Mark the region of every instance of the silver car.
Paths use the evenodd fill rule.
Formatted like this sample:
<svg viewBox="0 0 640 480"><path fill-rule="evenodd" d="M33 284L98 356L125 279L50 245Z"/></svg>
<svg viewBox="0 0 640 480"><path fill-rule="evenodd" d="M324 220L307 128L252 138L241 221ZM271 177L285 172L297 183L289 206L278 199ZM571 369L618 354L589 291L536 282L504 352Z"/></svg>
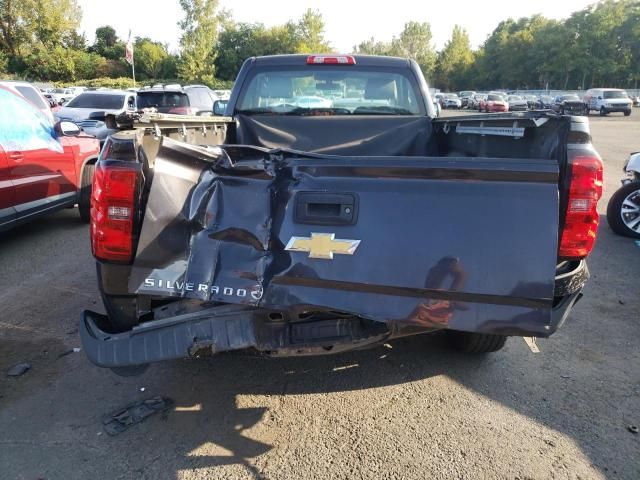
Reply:
<svg viewBox="0 0 640 480"><path fill-rule="evenodd" d="M132 92L116 90L100 90L98 91L86 91L75 97L66 105L54 114L58 119L72 121L81 127L86 133L96 136L102 145L108 136L116 131L115 125L108 121L108 117L115 117L126 112L134 112L136 108L136 94Z"/></svg>

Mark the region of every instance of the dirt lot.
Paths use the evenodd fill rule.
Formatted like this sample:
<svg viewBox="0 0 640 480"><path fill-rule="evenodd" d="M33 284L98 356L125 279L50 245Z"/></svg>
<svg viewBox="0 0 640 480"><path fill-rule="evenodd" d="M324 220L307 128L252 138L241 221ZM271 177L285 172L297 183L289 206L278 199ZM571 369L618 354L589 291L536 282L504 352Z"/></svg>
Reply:
<svg viewBox="0 0 640 480"><path fill-rule="evenodd" d="M81 309L101 309L88 241L88 228L79 222L76 210L66 210L0 236L0 479L52 479L347 478L519 478L640 478L640 435L629 432L628 425L640 425L640 249L632 240L612 235L603 217L597 247L589 262L592 274L585 295L562 330L550 339L539 341L542 352L534 356L520 339L511 339L503 351L485 358L457 355L444 348L441 336L417 337L375 349L331 357L270 360L227 354L207 360L186 360L154 365L141 377L123 378L89 364L83 353L61 354L81 345L76 328ZM608 198L619 185L622 165L629 152L640 150L640 108L630 116L591 117L593 141L605 161L606 189L600 212L604 213ZM176 405L166 416L157 415L113 438L102 432L101 416L127 403L155 395L171 397ZM7 378L3 372L18 361L30 361L32 369L19 378Z"/></svg>

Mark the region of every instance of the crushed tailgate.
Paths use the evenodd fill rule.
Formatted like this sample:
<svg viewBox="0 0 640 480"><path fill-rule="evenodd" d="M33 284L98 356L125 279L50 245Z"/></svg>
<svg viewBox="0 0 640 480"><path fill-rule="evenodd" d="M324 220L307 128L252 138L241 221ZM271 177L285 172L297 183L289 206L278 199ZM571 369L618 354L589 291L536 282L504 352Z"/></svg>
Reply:
<svg viewBox="0 0 640 480"><path fill-rule="evenodd" d="M299 311L330 309L378 321L410 323L428 327L512 334L538 332L542 337L551 320L558 239L558 168L556 160L458 157L342 157L238 146L206 149L164 139L155 161L153 180L129 284L130 294L196 299Z"/></svg>

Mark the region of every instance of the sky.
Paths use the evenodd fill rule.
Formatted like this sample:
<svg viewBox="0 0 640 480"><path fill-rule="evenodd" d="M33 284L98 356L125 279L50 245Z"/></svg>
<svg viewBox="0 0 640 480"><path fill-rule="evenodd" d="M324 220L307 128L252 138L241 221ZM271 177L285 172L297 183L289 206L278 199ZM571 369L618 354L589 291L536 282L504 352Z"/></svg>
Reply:
<svg viewBox="0 0 640 480"><path fill-rule="evenodd" d="M573 12L592 4L595 0L484 0L480 2L457 0L440 1L418 0L394 0L390 2L378 2L358 0L219 0L220 7L230 10L235 20L250 23L261 22L268 26L279 25L299 18L307 8L317 9L321 12L325 21L325 36L338 52L350 53L355 45L373 36L378 40L387 41L401 32L405 23L409 21L430 22L434 43L437 49L442 48L450 36L454 25L459 24L468 31L473 48L480 46L501 20L538 14L557 19L566 18ZM126 39L131 29L133 36L145 36L168 44L173 52L178 51L180 33L177 22L183 15L177 0L77 0L83 12L80 30L85 32L89 43L93 42L96 28L103 25L113 25L119 37Z"/></svg>

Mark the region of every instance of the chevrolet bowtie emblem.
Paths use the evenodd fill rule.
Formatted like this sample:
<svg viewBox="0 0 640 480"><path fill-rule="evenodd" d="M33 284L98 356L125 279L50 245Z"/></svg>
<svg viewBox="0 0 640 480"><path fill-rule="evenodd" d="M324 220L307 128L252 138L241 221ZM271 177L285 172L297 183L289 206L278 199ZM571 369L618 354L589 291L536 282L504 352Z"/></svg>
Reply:
<svg viewBox="0 0 640 480"><path fill-rule="evenodd" d="M323 233L311 233L311 237L291 237L285 249L289 251L304 252L309 252L309 258L326 259L333 259L333 254L353 255L361 240L339 239L335 239L335 234Z"/></svg>

